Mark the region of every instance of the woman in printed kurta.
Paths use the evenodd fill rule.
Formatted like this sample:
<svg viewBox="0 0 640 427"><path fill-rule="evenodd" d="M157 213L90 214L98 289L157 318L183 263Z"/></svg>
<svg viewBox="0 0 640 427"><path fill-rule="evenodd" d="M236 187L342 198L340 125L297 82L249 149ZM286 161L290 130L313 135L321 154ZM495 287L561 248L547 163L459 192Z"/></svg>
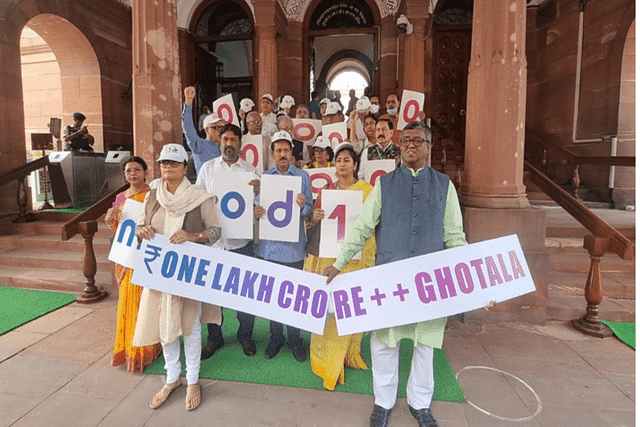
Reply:
<svg viewBox="0 0 640 427"><path fill-rule="evenodd" d="M312 334L310 346L310 359L313 372L323 379L323 386L329 390L334 390L336 383L343 385L345 380L345 366L354 369L368 369L360 354L362 334L357 334L345 336L338 336L334 314L329 314L323 335ZM351 144L346 143L337 147L335 160L337 180L335 188L339 190L348 190L361 191L364 202L373 187L364 181L355 179L355 173L357 169L357 156ZM375 262L375 241L372 237L366 244L362 251L362 258L358 260L352 260L344 267L343 271L353 271L372 266ZM317 248L310 248L311 251L305 261L304 270L315 273L322 274L323 270L334 263L335 258L323 258L318 256ZM322 192L314 205L311 223L317 225L325 216L325 212L320 208Z"/></svg>
<svg viewBox="0 0 640 427"><path fill-rule="evenodd" d="M161 344L139 347L132 346L132 341L137 319L142 288L130 282L134 270L115 264L115 273L119 294L117 313L117 324L114 350L111 360L111 366L117 366L125 364L129 372L142 371L158 357L161 351ZM111 230L115 230L118 225L123 207L127 199L132 199L142 203L149 189L145 179L147 166L143 159L133 156L125 165L124 171L126 180L130 185L129 189L117 195L113 207L108 210L104 220Z"/></svg>

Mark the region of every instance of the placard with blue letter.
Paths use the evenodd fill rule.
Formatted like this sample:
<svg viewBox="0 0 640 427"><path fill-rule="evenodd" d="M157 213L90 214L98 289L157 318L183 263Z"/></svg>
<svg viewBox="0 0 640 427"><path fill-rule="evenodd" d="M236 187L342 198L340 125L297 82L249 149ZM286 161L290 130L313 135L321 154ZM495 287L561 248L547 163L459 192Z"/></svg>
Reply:
<svg viewBox="0 0 640 427"><path fill-rule="evenodd" d="M298 242L299 238L300 214L301 209L296 200L297 194L301 193L302 183L302 178L299 176L289 176L262 174L260 180L260 205L266 209L266 213L260 218L259 227L260 239L265 240L292 242Z"/></svg>
<svg viewBox="0 0 640 427"><path fill-rule="evenodd" d="M212 174L213 179L212 184L213 193L217 198L217 209L222 229L222 235L225 238L238 239L253 239L253 200L254 196L253 187L248 183L254 178L254 174L250 172L217 172Z"/></svg>
<svg viewBox="0 0 640 427"><path fill-rule="evenodd" d="M122 209L120 219L108 257L109 260L128 268L133 268L134 266L139 248L138 240L135 236L135 226L142 212L143 203L137 201L132 199L127 199Z"/></svg>

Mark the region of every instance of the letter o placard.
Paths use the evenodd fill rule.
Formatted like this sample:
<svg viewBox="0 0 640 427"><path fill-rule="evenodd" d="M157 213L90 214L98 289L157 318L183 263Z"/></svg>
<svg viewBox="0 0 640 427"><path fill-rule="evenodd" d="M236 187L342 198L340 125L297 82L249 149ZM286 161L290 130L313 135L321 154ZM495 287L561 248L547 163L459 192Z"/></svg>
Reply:
<svg viewBox="0 0 640 427"><path fill-rule="evenodd" d="M338 132L332 132L328 137L332 144L333 144L333 140L334 138L338 140L337 144L336 145L341 143L343 142L343 138L341 134Z"/></svg>
<svg viewBox="0 0 640 427"><path fill-rule="evenodd" d="M310 176L310 181L313 193L316 194L320 192L322 188L324 188L328 184L330 189L334 189L334 184L332 178L329 174L323 173L311 173ZM314 186L314 182L317 180L324 180L325 184L320 186Z"/></svg>
<svg viewBox="0 0 640 427"><path fill-rule="evenodd" d="M246 207L246 203L243 197L239 193L235 191L231 191L223 196L220 202L220 208L223 214L227 217L231 219L236 219L240 217L244 212ZM238 205L236 210L232 212L229 208L229 203L231 199L235 199L237 201Z"/></svg>
<svg viewBox="0 0 640 427"><path fill-rule="evenodd" d="M242 147L241 152L241 156L243 160L247 161L246 157L248 151L252 151L252 158L251 164L255 167L259 166L258 165L258 161L259 155L258 150L256 146L252 144L247 144Z"/></svg>
<svg viewBox="0 0 640 427"><path fill-rule="evenodd" d="M218 106L217 113L218 117L219 117L223 119L225 125L233 122L233 113L231 108L228 104L224 103L225 104L221 104ZM224 113L226 110L226 118Z"/></svg>
<svg viewBox="0 0 640 427"><path fill-rule="evenodd" d="M414 99L412 99L407 102L404 108L403 113L403 119L406 123L410 123L416 120L419 116L420 111L420 107L418 101ZM411 116L409 116L409 113L410 107L413 107L413 111Z"/></svg>
<svg viewBox="0 0 640 427"><path fill-rule="evenodd" d="M309 123L298 123L294 128L294 134L295 138L304 142L311 141L315 136L315 128Z"/></svg>
<svg viewBox="0 0 640 427"><path fill-rule="evenodd" d="M374 172L373 172L370 178L369 182L371 185L375 185L376 180L381 176L383 176L387 174L387 172L383 170L378 170Z"/></svg>

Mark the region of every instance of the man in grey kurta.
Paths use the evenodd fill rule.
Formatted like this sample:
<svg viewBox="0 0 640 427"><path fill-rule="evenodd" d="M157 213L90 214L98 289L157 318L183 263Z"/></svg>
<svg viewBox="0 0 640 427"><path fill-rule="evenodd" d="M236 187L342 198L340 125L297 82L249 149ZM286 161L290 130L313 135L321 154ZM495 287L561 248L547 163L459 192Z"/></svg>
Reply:
<svg viewBox="0 0 640 427"><path fill-rule="evenodd" d="M363 247L366 241L375 231L377 247L376 266L467 244L462 227L462 218L455 188L447 176L436 171L426 165L431 146L431 131L419 121L406 126L402 132L400 142L402 166L380 178L362 208L358 218L349 234L335 263L324 270L330 282L351 258ZM371 337L372 364L375 404L371 417L371 427L384 427L396 401L398 380L399 341L404 337L414 341L414 349L411 371L407 387L407 400L411 413L418 421L420 426L438 426L429 409L434 388L433 371L433 348L441 348L446 318L373 331Z"/></svg>

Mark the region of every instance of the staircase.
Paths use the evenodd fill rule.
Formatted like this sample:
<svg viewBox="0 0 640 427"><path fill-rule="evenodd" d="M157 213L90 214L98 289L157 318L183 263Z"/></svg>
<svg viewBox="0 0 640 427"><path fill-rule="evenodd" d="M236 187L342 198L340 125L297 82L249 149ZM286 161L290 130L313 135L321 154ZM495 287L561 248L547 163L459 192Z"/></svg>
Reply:
<svg viewBox="0 0 640 427"><path fill-rule="evenodd" d="M84 249L84 240L79 234L67 241L61 241L61 226L74 216L67 214L36 212L37 221L15 224L11 222L12 217L0 217L0 286L41 289L81 294L84 288L86 279L82 273L82 264ZM97 263L96 286L105 288L111 293L115 288L113 264L107 259L112 233L101 218L98 221L99 232L94 236L93 243Z"/></svg>

